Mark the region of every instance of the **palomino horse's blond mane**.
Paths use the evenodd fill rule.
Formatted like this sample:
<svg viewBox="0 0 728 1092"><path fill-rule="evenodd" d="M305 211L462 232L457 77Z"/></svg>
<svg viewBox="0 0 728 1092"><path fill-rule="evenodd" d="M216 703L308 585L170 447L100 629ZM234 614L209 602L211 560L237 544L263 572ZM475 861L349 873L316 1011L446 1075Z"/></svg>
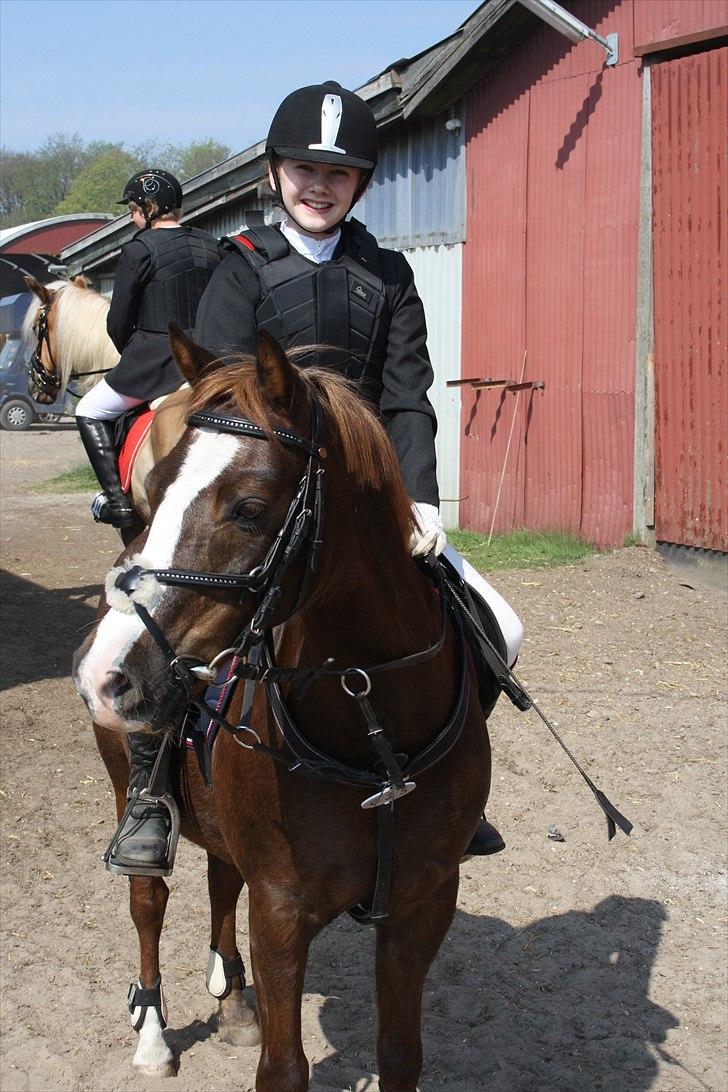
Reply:
<svg viewBox="0 0 728 1092"><path fill-rule="evenodd" d="M98 374L82 378L87 373L112 368L118 363L119 354L105 330L109 303L107 299L91 289L63 281L50 283L47 288L55 292L50 317L55 347L54 355L60 371L61 389L65 390L72 372L80 376L75 385L78 394L85 393L102 377ZM23 321L22 337L31 345L34 341L33 326L40 302L34 299Z"/></svg>

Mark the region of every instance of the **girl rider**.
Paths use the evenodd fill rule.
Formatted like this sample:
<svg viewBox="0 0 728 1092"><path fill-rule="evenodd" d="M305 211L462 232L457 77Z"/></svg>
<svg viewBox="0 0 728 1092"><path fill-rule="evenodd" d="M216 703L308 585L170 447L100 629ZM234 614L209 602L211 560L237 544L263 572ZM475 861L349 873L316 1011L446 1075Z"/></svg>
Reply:
<svg viewBox="0 0 728 1092"><path fill-rule="evenodd" d="M180 183L170 172L151 168L134 175L126 185L119 204L126 204L137 231L132 240L122 247L107 322L108 333L121 355L120 361L76 406L76 422L86 452L103 491L92 501L93 518L121 529L138 526L138 517L122 489L116 465L115 420L127 410L176 390L185 382L171 354L167 326L172 319L187 329L193 327L199 300L220 259L219 244L214 237L198 229L180 225L182 194Z"/></svg>
<svg viewBox="0 0 728 1092"><path fill-rule="evenodd" d="M275 114L266 142L270 182L287 217L277 227L258 227L222 242L224 258L213 274L198 308L194 339L219 356L235 353L255 354L259 326L271 333L284 347L313 346L307 363L327 365L348 375L377 408L396 451L412 502L418 528L411 543L412 554L441 553L447 542L440 517L435 454L435 414L426 394L434 377L427 350L425 316L409 264L402 254L381 248L360 222L345 218L369 185L378 157L376 122L369 107L358 96L333 82L298 89L286 98ZM154 821L132 824L110 863L117 872L133 860L135 873L165 868L164 808L147 808L143 815ZM480 592L494 605L509 648L509 661L515 661L523 631L511 608L471 569L467 579L481 582ZM486 855L505 847L496 828L482 821L467 852ZM466 563L453 550L451 555L460 571Z"/></svg>

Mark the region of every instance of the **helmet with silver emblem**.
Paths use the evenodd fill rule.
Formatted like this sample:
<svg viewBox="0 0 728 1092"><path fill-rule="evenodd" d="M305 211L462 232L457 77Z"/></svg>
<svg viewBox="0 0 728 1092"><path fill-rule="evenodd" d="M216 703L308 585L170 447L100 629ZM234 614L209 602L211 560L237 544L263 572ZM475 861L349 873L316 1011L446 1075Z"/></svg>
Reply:
<svg viewBox="0 0 728 1092"><path fill-rule="evenodd" d="M154 209L154 218L181 207L183 198L181 185L175 176L164 170L152 168L136 173L126 184L121 199L116 203L125 204L133 203L139 206L146 216L153 203Z"/></svg>
<svg viewBox="0 0 728 1092"><path fill-rule="evenodd" d="M276 157L332 164L340 164L360 168L362 172L362 181L356 192L353 204L363 193L370 180L378 159L378 143L376 122L369 106L357 95L332 80L322 84L303 87L289 94L280 105L271 124L266 143L266 152L276 177L275 163Z"/></svg>

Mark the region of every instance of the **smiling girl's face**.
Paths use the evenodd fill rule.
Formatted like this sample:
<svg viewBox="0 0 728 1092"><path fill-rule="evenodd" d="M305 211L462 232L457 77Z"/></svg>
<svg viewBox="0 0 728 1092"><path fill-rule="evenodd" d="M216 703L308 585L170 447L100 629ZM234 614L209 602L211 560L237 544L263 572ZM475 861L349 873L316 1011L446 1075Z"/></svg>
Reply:
<svg viewBox="0 0 728 1092"><path fill-rule="evenodd" d="M361 179L361 170L355 167L282 158L277 163L278 178L284 205L305 234L316 236L332 234L339 223L346 215ZM274 185L272 173L269 168L270 182Z"/></svg>

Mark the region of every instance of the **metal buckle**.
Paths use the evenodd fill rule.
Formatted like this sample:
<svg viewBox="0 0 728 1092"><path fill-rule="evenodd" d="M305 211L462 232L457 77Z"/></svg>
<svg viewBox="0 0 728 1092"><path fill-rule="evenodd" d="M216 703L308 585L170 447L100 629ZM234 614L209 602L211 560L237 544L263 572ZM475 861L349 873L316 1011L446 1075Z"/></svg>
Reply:
<svg viewBox="0 0 728 1092"><path fill-rule="evenodd" d="M390 783L381 790L361 802L361 808L366 810L383 805L391 803L413 791L416 787L416 783L412 781L405 781L400 786Z"/></svg>

